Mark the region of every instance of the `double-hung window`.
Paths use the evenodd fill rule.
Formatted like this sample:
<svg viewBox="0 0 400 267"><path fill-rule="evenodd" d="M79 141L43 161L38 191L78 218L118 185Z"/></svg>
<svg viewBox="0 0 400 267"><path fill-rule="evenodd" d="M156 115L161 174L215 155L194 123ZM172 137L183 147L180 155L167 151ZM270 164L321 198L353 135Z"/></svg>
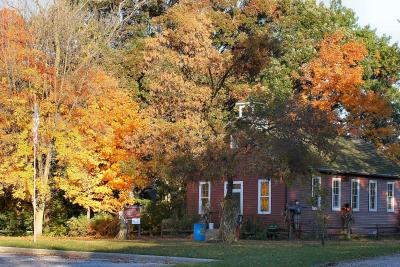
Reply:
<svg viewBox="0 0 400 267"><path fill-rule="evenodd" d="M321 186L321 177L313 177L312 180L312 209L315 210L316 210L321 207L321 198L320 194Z"/></svg>
<svg viewBox="0 0 400 267"><path fill-rule="evenodd" d="M377 207L378 203L377 202L378 198L377 189L377 181L375 180L370 180L369 183L369 188L368 186L369 194L369 211L375 212L377 211Z"/></svg>
<svg viewBox="0 0 400 267"><path fill-rule="evenodd" d="M203 214L204 208L206 205L210 205L211 188L211 184L208 180L208 182L200 182L199 185L199 206L198 208L199 214Z"/></svg>
<svg viewBox="0 0 400 267"><path fill-rule="evenodd" d="M394 212L394 203L395 205L394 198L394 191L395 183L393 182L387 182L387 212Z"/></svg>
<svg viewBox="0 0 400 267"><path fill-rule="evenodd" d="M271 180L269 179L259 179L258 182L258 214L271 214Z"/></svg>
<svg viewBox="0 0 400 267"><path fill-rule="evenodd" d="M340 211L341 209L341 178L333 178L332 181L332 210L335 211Z"/></svg>
<svg viewBox="0 0 400 267"><path fill-rule="evenodd" d="M351 182L351 207L353 211L359 211L360 207L360 180L358 179L352 179Z"/></svg>

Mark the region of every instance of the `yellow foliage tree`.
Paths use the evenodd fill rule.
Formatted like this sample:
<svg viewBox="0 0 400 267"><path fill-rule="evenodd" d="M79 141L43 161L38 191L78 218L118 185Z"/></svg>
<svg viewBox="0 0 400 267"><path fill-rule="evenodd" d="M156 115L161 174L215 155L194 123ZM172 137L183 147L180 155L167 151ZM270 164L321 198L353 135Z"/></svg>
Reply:
<svg viewBox="0 0 400 267"><path fill-rule="evenodd" d="M146 182L139 174L139 165L125 167L123 162L136 160L133 146L125 141L127 133L132 135L140 124L137 107L128 94L118 87L117 82L99 69L87 53L87 47L82 47L75 51L71 51L72 47L62 47L62 29L46 29L55 31L54 54L47 54L35 48L45 39L36 28L41 22L34 20L30 27L21 16L11 10L0 10L0 107L0 135L1 160L0 165L1 187L12 187L14 197L31 201L33 194L33 170L32 111L34 96L40 105L40 122L37 161L37 190L36 229L41 235L46 204L51 198L51 189L58 188L64 190L66 196L76 203L88 209L116 212L126 201L132 201L131 191L133 186L141 186ZM81 36L77 33L92 31L97 28L81 29L81 23L67 30L73 40ZM58 11L56 6L53 12L69 11L62 6ZM65 16L74 16L80 13L66 12Z"/></svg>

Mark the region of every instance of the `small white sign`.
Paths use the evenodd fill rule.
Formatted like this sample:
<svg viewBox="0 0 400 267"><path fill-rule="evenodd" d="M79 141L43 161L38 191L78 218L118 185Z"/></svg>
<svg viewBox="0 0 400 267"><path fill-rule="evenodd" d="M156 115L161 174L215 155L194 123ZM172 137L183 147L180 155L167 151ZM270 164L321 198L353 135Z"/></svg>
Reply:
<svg viewBox="0 0 400 267"><path fill-rule="evenodd" d="M141 224L140 223L140 218L133 218L132 220L132 224L137 225Z"/></svg>

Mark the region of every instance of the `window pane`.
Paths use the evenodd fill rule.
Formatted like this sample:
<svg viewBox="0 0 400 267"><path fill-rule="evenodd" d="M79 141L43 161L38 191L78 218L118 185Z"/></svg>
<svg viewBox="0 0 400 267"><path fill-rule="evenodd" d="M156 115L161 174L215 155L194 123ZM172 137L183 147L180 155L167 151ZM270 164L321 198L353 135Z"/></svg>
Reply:
<svg viewBox="0 0 400 267"><path fill-rule="evenodd" d="M268 196L269 194L269 182L267 181L262 181L261 184L261 196Z"/></svg>
<svg viewBox="0 0 400 267"><path fill-rule="evenodd" d="M375 209L375 197L373 196L371 196L370 208L373 209Z"/></svg>
<svg viewBox="0 0 400 267"><path fill-rule="evenodd" d="M209 199L207 198L202 198L201 201L203 209L201 210L204 210L204 207L209 203Z"/></svg>
<svg viewBox="0 0 400 267"><path fill-rule="evenodd" d="M208 197L209 193L208 195L209 189L209 185L207 182L206 184L202 184L201 197L209 198Z"/></svg>
<svg viewBox="0 0 400 267"><path fill-rule="evenodd" d="M333 193L336 195L340 194L339 193L339 181L337 180L335 180L333 186Z"/></svg>
<svg viewBox="0 0 400 267"><path fill-rule="evenodd" d="M269 197L261 197L261 211L266 212L270 211L269 210Z"/></svg>
<svg viewBox="0 0 400 267"><path fill-rule="evenodd" d="M334 195L334 207L338 207L339 205L339 196L338 195Z"/></svg>
<svg viewBox="0 0 400 267"><path fill-rule="evenodd" d="M358 207L358 205L357 200L358 200L357 196L353 196L353 202L351 203L353 203L352 207L353 209L357 209Z"/></svg>

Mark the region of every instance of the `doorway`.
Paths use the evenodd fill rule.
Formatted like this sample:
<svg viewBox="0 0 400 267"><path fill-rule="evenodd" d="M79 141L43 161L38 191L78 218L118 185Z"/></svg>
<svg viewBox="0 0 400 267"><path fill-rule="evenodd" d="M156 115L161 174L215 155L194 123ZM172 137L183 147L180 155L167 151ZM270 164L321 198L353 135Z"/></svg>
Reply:
<svg viewBox="0 0 400 267"><path fill-rule="evenodd" d="M237 203L240 207L240 214L243 215L243 181L233 181L233 189L232 194L233 200L237 202ZM224 197L226 196L227 190L227 181L225 181L224 184Z"/></svg>

